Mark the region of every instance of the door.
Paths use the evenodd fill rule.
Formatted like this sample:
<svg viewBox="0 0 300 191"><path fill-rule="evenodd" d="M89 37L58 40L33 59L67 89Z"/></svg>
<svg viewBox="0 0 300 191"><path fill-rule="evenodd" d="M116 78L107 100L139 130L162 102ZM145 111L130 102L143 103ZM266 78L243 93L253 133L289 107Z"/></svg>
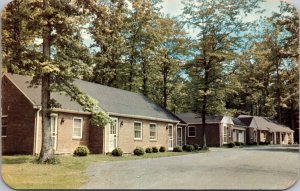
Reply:
<svg viewBox="0 0 300 191"><path fill-rule="evenodd" d="M173 150L173 125L172 124L168 124L168 150Z"/></svg>
<svg viewBox="0 0 300 191"><path fill-rule="evenodd" d="M239 139L239 143L240 142L244 143L244 131L239 131L239 137L238 135Z"/></svg>
<svg viewBox="0 0 300 191"><path fill-rule="evenodd" d="M57 115L53 115L52 113L50 120L51 126L51 136L53 149L56 150L57 148Z"/></svg>
<svg viewBox="0 0 300 191"><path fill-rule="evenodd" d="M109 152L113 152L111 151L117 147L117 131L118 119L116 118L112 118L112 121L109 127Z"/></svg>
<svg viewBox="0 0 300 191"><path fill-rule="evenodd" d="M182 127L177 127L177 145L182 146Z"/></svg>
<svg viewBox="0 0 300 191"><path fill-rule="evenodd" d="M238 130L233 130L233 142L236 142L237 140L237 136L238 138L237 134Z"/></svg>

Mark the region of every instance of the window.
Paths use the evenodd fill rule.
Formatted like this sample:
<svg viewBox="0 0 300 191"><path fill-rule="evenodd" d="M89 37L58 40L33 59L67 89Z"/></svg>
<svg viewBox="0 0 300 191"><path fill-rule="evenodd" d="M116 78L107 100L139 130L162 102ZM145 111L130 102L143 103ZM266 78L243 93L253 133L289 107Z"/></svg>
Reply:
<svg viewBox="0 0 300 191"><path fill-rule="evenodd" d="M156 124L150 124L149 129L150 127L150 140L156 140L157 138L157 131Z"/></svg>
<svg viewBox="0 0 300 191"><path fill-rule="evenodd" d="M2 137L6 137L7 135L7 125L8 127L7 122L7 116L2 116L2 121L1 119L2 127Z"/></svg>
<svg viewBox="0 0 300 191"><path fill-rule="evenodd" d="M231 129L232 128L228 127L228 137L231 137Z"/></svg>
<svg viewBox="0 0 300 191"><path fill-rule="evenodd" d="M194 127L188 127L188 137L195 137L196 135L196 128Z"/></svg>
<svg viewBox="0 0 300 191"><path fill-rule="evenodd" d="M134 122L134 139L142 139L142 123L140 122Z"/></svg>
<svg viewBox="0 0 300 191"><path fill-rule="evenodd" d="M224 125L224 143L227 143L227 130L228 130L226 125L225 127Z"/></svg>
<svg viewBox="0 0 300 191"><path fill-rule="evenodd" d="M80 118L74 117L73 120L73 138L77 138L81 139L82 137L82 118Z"/></svg>

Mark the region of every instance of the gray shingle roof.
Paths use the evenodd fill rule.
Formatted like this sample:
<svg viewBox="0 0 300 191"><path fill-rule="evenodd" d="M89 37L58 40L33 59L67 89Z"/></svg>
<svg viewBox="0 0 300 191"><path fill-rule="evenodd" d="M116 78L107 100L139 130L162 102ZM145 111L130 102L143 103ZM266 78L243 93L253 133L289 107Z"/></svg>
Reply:
<svg viewBox="0 0 300 191"><path fill-rule="evenodd" d="M119 114L154 118L173 121L180 121L176 116L167 110L154 103L143 95L127 91L98 84L76 79L74 83L79 89L99 102L99 106L106 112ZM41 104L41 88L40 86L29 88L29 83L33 77L28 76L24 76L15 74L5 74L14 82L35 105L40 106ZM52 93L50 97L57 100L61 105L61 109L63 109L75 111L82 112L81 106L77 102L71 101L69 96L63 94L57 93Z"/></svg>
<svg viewBox="0 0 300 191"><path fill-rule="evenodd" d="M234 125L241 126L246 126L240 119L236 118L232 118L232 120L234 124Z"/></svg>
<svg viewBox="0 0 300 191"><path fill-rule="evenodd" d="M238 120L239 119L248 126L255 128L256 128L259 130L266 130L272 132L293 132L293 130L292 130L288 127L280 124L265 117L255 116L251 116L242 115L238 116Z"/></svg>
<svg viewBox="0 0 300 191"><path fill-rule="evenodd" d="M202 121L201 114L197 114L190 112L186 113L182 113L176 114L177 116L185 122L189 124L202 124ZM206 123L220 123L223 118L223 116L217 116L207 115L206 118Z"/></svg>

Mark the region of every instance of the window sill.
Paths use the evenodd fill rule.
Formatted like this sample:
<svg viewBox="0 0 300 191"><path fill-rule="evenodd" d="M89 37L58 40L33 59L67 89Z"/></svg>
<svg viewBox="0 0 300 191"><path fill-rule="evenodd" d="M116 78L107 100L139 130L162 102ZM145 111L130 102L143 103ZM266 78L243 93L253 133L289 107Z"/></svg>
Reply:
<svg viewBox="0 0 300 191"><path fill-rule="evenodd" d="M134 141L144 141L141 139L134 139Z"/></svg>
<svg viewBox="0 0 300 191"><path fill-rule="evenodd" d="M151 142L157 142L157 139L152 139L148 140Z"/></svg>
<svg viewBox="0 0 300 191"><path fill-rule="evenodd" d="M72 137L73 140L78 140L82 139L82 137Z"/></svg>
<svg viewBox="0 0 300 191"><path fill-rule="evenodd" d="M6 138L8 136L2 136L2 138Z"/></svg>

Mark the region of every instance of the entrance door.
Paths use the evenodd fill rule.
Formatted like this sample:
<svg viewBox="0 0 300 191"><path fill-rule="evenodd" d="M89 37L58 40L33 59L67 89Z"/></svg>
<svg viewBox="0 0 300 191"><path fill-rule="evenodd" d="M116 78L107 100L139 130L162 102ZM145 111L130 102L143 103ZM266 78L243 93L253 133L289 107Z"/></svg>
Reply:
<svg viewBox="0 0 300 191"><path fill-rule="evenodd" d="M51 136L53 149L56 150L57 148L57 115L53 115L52 113L50 120L51 126Z"/></svg>
<svg viewBox="0 0 300 191"><path fill-rule="evenodd" d="M168 150L173 150L173 126L174 125L170 124L168 126Z"/></svg>
<svg viewBox="0 0 300 191"><path fill-rule="evenodd" d="M237 137L238 133L237 134L238 130L233 130L233 142L236 142L238 138L237 139L238 135Z"/></svg>
<svg viewBox="0 0 300 191"><path fill-rule="evenodd" d="M110 152L117 147L117 131L118 119L116 118L112 118L112 121L109 127L109 152Z"/></svg>
<svg viewBox="0 0 300 191"><path fill-rule="evenodd" d="M177 127L177 145L182 146L182 127Z"/></svg>
<svg viewBox="0 0 300 191"><path fill-rule="evenodd" d="M239 139L239 143L240 142L244 143L244 131L239 131L239 137L238 135Z"/></svg>

